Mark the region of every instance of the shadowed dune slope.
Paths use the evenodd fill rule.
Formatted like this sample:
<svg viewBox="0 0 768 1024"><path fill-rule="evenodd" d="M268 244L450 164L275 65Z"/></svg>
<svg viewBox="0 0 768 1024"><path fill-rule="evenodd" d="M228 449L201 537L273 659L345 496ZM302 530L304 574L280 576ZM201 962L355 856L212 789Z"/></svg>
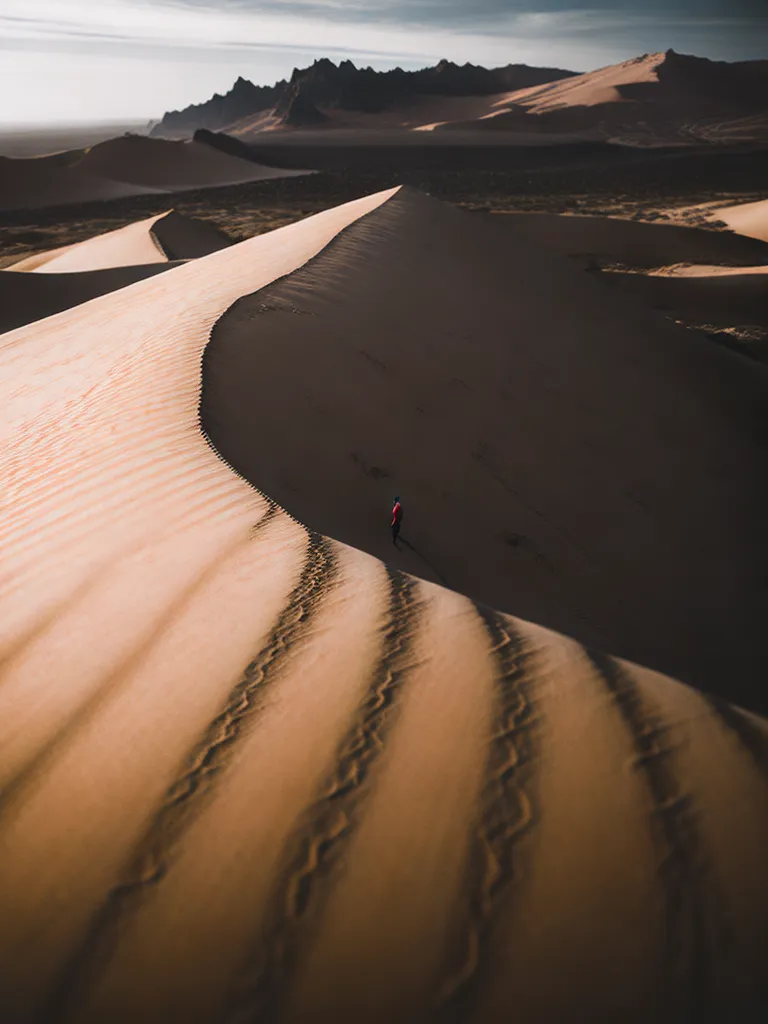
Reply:
<svg viewBox="0 0 768 1024"><path fill-rule="evenodd" d="M423 218L420 200L383 193L290 225L4 336L0 345L0 468L9 502L0 517L0 839L0 995L3 1023L217 1024L234 1020L421 1022L583 1019L597 1021L759 1020L765 949L768 725L758 717L410 576L308 530L235 474L203 439L198 420L201 357L213 325L235 300L299 269L356 221L378 233L376 207ZM290 422L290 407L261 439L265 449Z"/></svg>
<svg viewBox="0 0 768 1024"><path fill-rule="evenodd" d="M15 159L0 157L0 210L33 209L145 194L155 194L235 184L308 173L303 170L288 170L264 166L229 155L211 147L196 142L178 142L128 135L100 143L88 149L67 166L52 158Z"/></svg>
<svg viewBox="0 0 768 1024"><path fill-rule="evenodd" d="M80 272L196 258L210 254L233 243L223 232L204 222L185 217L172 210L94 237L79 243L35 254L11 266L14 271L41 271L45 273Z"/></svg>
<svg viewBox="0 0 768 1024"><path fill-rule="evenodd" d="M16 159L0 157L0 210L32 209L117 198L142 194L153 194L163 190L155 188L144 187L113 180L90 173L80 168L59 166L48 160L32 158L28 159Z"/></svg>
<svg viewBox="0 0 768 1024"><path fill-rule="evenodd" d="M128 182L139 186L171 191L200 188L297 175L305 172L268 167L233 156L199 142L171 141L138 136L124 136L90 147L77 165L77 169L107 178Z"/></svg>
<svg viewBox="0 0 768 1024"><path fill-rule="evenodd" d="M233 241L226 233L203 221L186 217L173 210L154 222L151 230L153 238L168 260L194 259L206 256L229 246Z"/></svg>
<svg viewBox="0 0 768 1024"><path fill-rule="evenodd" d="M429 579L755 707L764 707L765 647L758 608L762 592L765 510L758 482L764 463L766 374L619 296L547 252L537 251L492 219L459 211L404 189L369 217L355 224L306 268L237 304L217 325L204 359L202 423L218 450L240 472L310 526ZM404 550L392 548L387 513L395 493L404 497Z"/></svg>
<svg viewBox="0 0 768 1024"><path fill-rule="evenodd" d="M164 263L130 266L76 273L43 273L37 274L19 273L14 270L0 270L0 333L7 332L81 304L99 296L112 292L161 273L179 264Z"/></svg>
<svg viewBox="0 0 768 1024"><path fill-rule="evenodd" d="M750 324L768 327L768 266L753 268L734 268L700 267L684 268L678 273L644 275L640 274L610 274L605 277L608 283L616 283L629 293L637 296L656 308L690 322L719 325Z"/></svg>
<svg viewBox="0 0 768 1024"><path fill-rule="evenodd" d="M607 217L530 213L514 213L498 218L515 233L515 237L584 262L594 258L606 262L620 262L636 268L651 268L680 263L744 266L768 264L768 244L757 239L727 232L659 223L647 223Z"/></svg>

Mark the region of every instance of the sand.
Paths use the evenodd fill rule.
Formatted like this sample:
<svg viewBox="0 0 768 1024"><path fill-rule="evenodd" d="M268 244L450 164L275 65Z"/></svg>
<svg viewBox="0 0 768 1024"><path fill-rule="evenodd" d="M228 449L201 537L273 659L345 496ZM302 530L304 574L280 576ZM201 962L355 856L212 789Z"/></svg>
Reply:
<svg viewBox="0 0 768 1024"><path fill-rule="evenodd" d="M664 268L644 274L611 274L608 279L612 283L618 279L625 290L642 297L656 308L669 311L675 316L683 319L726 326L735 323L763 325L768 329L768 266L734 268L687 265L680 267Z"/></svg>
<svg viewBox="0 0 768 1024"><path fill-rule="evenodd" d="M241 159L200 143L154 139L142 136L125 136L92 146L77 165L81 170L107 178L129 182L135 186L172 191L227 185L296 175L304 172L269 167Z"/></svg>
<svg viewBox="0 0 768 1024"><path fill-rule="evenodd" d="M757 202L717 209L714 214L733 230L741 234L768 242L768 199Z"/></svg>
<svg viewBox="0 0 768 1024"><path fill-rule="evenodd" d="M719 62L668 51L651 53L565 79L495 97L487 112L470 120L453 120L437 126L438 131L473 128L504 132L518 130L578 132L582 138L608 139L631 146L758 143L764 146L768 129L765 95L768 84L768 61Z"/></svg>
<svg viewBox="0 0 768 1024"><path fill-rule="evenodd" d="M15 159L0 157L0 211L35 209L110 199L142 194L152 194L161 190L137 186L96 176L76 167L63 167L42 159Z"/></svg>
<svg viewBox="0 0 768 1024"><path fill-rule="evenodd" d="M519 237L567 258L574 265L590 271L608 271L595 277L608 286L619 287L625 295L639 301L681 325L698 330L739 352L764 363L768 362L768 246L762 241L725 230L628 221L613 218L538 214L512 214L499 219Z"/></svg>
<svg viewBox="0 0 768 1024"><path fill-rule="evenodd" d="M341 255L359 228L386 284L391 270L376 238L383 228L401 256L413 247L409 219L429 233L431 218L458 224L421 197L394 191L374 195L224 250L1 337L4 495L0 589L0 995L4 1021L218 1022L227 1020L368 1021L624 1020L758 1019L766 917L766 721L654 673L585 651L578 643L492 610L311 531L242 479L206 442L198 420L202 357L212 329L232 303L286 276L321 272L328 256L353 296L359 283ZM462 220L464 299L479 317L493 285ZM251 442L263 452L293 427L291 405ZM718 358L720 388L737 387L738 372ZM415 318L411 330L414 375L423 325ZM736 689L742 669L734 648L727 682ZM368 299L372 333L383 316L373 292ZM447 280L444 292L428 296L435 310L456 285ZM642 364L643 355L617 342L625 360ZM266 364L257 396L272 387ZM651 580L660 599L668 580Z"/></svg>
<svg viewBox="0 0 768 1024"><path fill-rule="evenodd" d="M184 217L173 210L160 214L94 237L82 242L33 255L10 266L15 271L33 271L49 273L72 273L142 265L197 258L226 247L232 242L221 232L204 222Z"/></svg>
<svg viewBox="0 0 768 1024"><path fill-rule="evenodd" d="M27 273L10 270L0 270L0 334L66 310L100 296L126 287L172 268L179 263L166 262L136 266L125 266L109 269L83 272L53 273Z"/></svg>
<svg viewBox="0 0 768 1024"><path fill-rule="evenodd" d="M768 263L768 245L730 232L671 224L624 220L619 218L537 213L512 213L500 218L518 238L570 258L580 265L619 263L635 268L654 268L681 263L749 266Z"/></svg>
<svg viewBox="0 0 768 1024"><path fill-rule="evenodd" d="M175 142L131 134L94 145L80 153L66 154L66 165L54 157L25 159L0 158L0 210L34 209L136 195L168 193L264 180L307 173L301 170L286 170L252 163L195 142Z"/></svg>
<svg viewBox="0 0 768 1024"><path fill-rule="evenodd" d="M762 431L768 382L765 372L619 295L550 252L536 250L507 223L458 211L407 189L349 230L305 269L240 303L217 325L204 359L202 423L223 458L302 521L343 542L490 604L764 711L765 663L758 564L764 564L763 504L757 484L766 458ZM404 497L407 545L398 553L382 527L394 493Z"/></svg>

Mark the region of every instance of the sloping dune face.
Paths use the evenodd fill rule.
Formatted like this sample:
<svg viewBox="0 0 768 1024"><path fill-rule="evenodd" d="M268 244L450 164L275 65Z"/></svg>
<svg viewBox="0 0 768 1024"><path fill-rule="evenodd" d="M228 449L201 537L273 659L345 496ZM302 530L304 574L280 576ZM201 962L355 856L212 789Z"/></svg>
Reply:
<svg viewBox="0 0 768 1024"><path fill-rule="evenodd" d="M668 51L648 54L565 79L527 88L494 99L493 108L476 120L476 126L491 129L513 129L524 126L533 116L541 130L588 131L593 137L610 138L639 145L682 140L725 143L742 140L764 140L766 127L766 86L768 82L768 61L725 63ZM460 128L468 122L454 122Z"/></svg>
<svg viewBox="0 0 768 1024"><path fill-rule="evenodd" d="M532 248L507 225L455 210L414 192L402 191L295 275L239 303L218 323L204 360L202 422L217 448L232 465L305 523L403 568L626 657L763 710L765 659L759 579L765 509L759 485L766 454L761 431L768 385L761 369L624 300L560 259ZM388 509L395 493L404 503L403 551L395 550L388 535Z"/></svg>
<svg viewBox="0 0 768 1024"><path fill-rule="evenodd" d="M647 223L616 218L538 213L507 214L503 219L519 239L583 262L596 258L602 261L613 261L637 268L654 268L681 263L739 266L768 265L768 243L723 231L660 223Z"/></svg>
<svg viewBox="0 0 768 1024"><path fill-rule="evenodd" d="M156 222L166 215L161 214L94 237L85 241L34 255L13 265L13 271L28 271L50 273L69 273L165 262L166 258L159 246L153 241L152 230Z"/></svg>
<svg viewBox="0 0 768 1024"><path fill-rule="evenodd" d="M763 200L758 202L722 208L715 211L716 216L725 222L735 231L747 236L768 242L768 200Z"/></svg>
<svg viewBox="0 0 768 1024"><path fill-rule="evenodd" d="M124 288L170 269L179 264L165 262L75 273L20 273L15 270L0 270L0 334L70 309L99 296Z"/></svg>
<svg viewBox="0 0 768 1024"><path fill-rule="evenodd" d="M657 223L652 224L600 217L536 214L513 214L503 219L519 238L547 248L586 270L609 270L598 278L607 285L620 287L669 318L710 335L765 364L768 350L768 243L736 233Z"/></svg>
<svg viewBox="0 0 768 1024"><path fill-rule="evenodd" d="M204 222L184 217L174 211L169 211L77 243L31 256L11 266L14 271L41 271L47 273L71 273L141 265L201 257L231 245L231 240L221 232Z"/></svg>
<svg viewBox="0 0 768 1024"><path fill-rule="evenodd" d="M132 185L91 174L78 168L61 167L47 160L35 159L15 159L0 157L0 210L32 209L130 196L144 193L151 194L161 190Z"/></svg>
<svg viewBox="0 0 768 1024"><path fill-rule="evenodd" d="M233 473L203 439L198 422L201 359L211 327L234 300L307 263L349 226L394 202L385 192L276 231L2 338L3 508L0 598L0 989L4 1022L34 1022L412 1021L605 1020L758 1019L767 898L764 865L768 728L762 719L410 576L307 529Z"/></svg>
<svg viewBox="0 0 768 1024"><path fill-rule="evenodd" d="M256 164L222 152L218 149L195 142L172 141L136 136L124 136L97 145L89 149L77 166L81 170L110 179L129 182L134 185L172 191L246 182L277 177L293 176L304 172L279 169Z"/></svg>
<svg viewBox="0 0 768 1024"><path fill-rule="evenodd" d="M300 175L308 172L268 167L235 157L203 144L192 142L174 142L137 136L125 136L92 146L71 166L61 166L52 159L12 159L0 157L0 210L34 209L146 194L154 194L236 184L265 179Z"/></svg>

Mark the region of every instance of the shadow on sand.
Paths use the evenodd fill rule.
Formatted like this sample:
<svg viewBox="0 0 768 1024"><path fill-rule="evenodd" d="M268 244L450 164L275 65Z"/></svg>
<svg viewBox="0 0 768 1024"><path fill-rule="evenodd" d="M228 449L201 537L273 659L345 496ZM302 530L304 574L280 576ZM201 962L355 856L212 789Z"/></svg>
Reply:
<svg viewBox="0 0 768 1024"><path fill-rule="evenodd" d="M424 564L428 566L443 586L449 587L448 582L439 570L435 567L433 563L405 538L401 536L398 539L400 544L404 545L414 553Z"/></svg>

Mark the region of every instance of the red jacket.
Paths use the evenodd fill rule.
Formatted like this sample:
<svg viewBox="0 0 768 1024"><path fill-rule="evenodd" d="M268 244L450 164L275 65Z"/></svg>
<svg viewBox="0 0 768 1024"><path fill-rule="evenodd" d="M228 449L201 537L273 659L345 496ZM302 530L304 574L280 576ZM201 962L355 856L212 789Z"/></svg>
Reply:
<svg viewBox="0 0 768 1024"><path fill-rule="evenodd" d="M394 525L401 522L403 514L402 509L401 503L397 502L393 507L392 512L392 521L391 525L395 526Z"/></svg>

